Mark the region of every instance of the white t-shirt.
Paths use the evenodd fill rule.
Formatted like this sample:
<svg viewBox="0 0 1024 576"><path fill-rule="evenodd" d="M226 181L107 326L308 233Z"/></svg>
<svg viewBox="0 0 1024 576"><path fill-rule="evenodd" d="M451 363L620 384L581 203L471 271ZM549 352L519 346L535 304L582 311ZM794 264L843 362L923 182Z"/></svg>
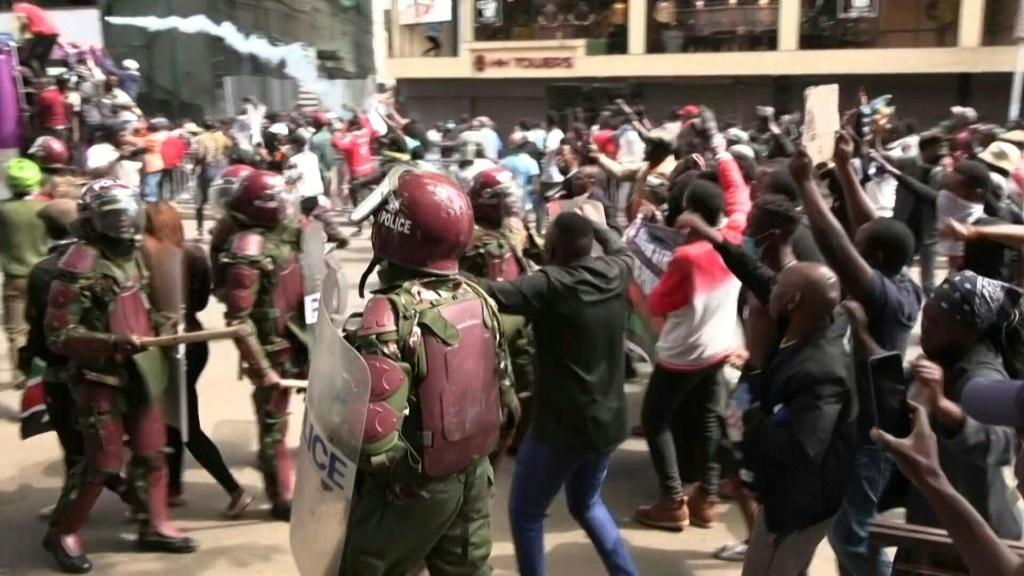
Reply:
<svg viewBox="0 0 1024 576"><path fill-rule="evenodd" d="M324 188L320 168L319 160L315 153L307 149L291 157L285 172L285 177L292 185L301 198L315 197L324 194Z"/></svg>
<svg viewBox="0 0 1024 576"><path fill-rule="evenodd" d="M564 133L561 129L555 127L548 132L545 141L544 150L545 154L541 176L541 181L547 183L555 183L562 182L564 179L559 170L557 164L557 156Z"/></svg>

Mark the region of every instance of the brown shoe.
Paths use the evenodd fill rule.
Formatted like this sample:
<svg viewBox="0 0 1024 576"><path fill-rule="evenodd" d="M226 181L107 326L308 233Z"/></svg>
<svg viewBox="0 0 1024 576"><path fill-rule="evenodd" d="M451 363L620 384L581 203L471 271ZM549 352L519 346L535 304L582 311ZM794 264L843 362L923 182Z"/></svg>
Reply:
<svg viewBox="0 0 1024 576"><path fill-rule="evenodd" d="M653 505L640 506L635 513L635 520L641 524L658 529L680 532L690 523L687 505L687 498L683 496L678 498L662 496Z"/></svg>
<svg viewBox="0 0 1024 576"><path fill-rule="evenodd" d="M689 498L687 502L687 506L690 520L693 526L701 528L709 528L718 521L718 514L716 508L719 502L719 498L708 498L703 489L699 486Z"/></svg>

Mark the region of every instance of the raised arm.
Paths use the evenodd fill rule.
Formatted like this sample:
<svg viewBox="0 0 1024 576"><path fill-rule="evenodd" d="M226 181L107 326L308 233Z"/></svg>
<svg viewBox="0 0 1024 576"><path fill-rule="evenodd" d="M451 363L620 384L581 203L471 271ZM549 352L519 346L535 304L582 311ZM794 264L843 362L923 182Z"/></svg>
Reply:
<svg viewBox="0 0 1024 576"><path fill-rule="evenodd" d="M847 216L852 230L856 230L877 217L875 209L864 190L852 166L852 159L854 151L854 142L846 131L839 131L836 135L834 157L835 166L844 193Z"/></svg>
<svg viewBox="0 0 1024 576"><path fill-rule="evenodd" d="M1009 224L1004 224L988 226L978 226L961 223L952 219L947 219L942 228L943 235L959 240L967 242L986 240L1001 243L1014 248L1024 248L1024 226Z"/></svg>
<svg viewBox="0 0 1024 576"><path fill-rule="evenodd" d="M869 297L874 279L874 271L859 254L842 226L829 209L819 191L813 177L813 164L805 150L800 150L790 163L790 170L801 192L804 208L809 220L814 239L827 263L838 275L842 286L853 298L864 304Z"/></svg>

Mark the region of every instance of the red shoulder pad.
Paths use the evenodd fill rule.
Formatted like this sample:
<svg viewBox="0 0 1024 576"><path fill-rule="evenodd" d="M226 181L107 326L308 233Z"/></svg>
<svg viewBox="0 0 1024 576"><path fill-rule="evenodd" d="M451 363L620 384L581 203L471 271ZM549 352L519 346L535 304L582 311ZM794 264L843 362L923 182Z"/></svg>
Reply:
<svg viewBox="0 0 1024 576"><path fill-rule="evenodd" d="M231 241L230 248L230 252L234 254L246 256L260 256L263 252L265 241L263 235L250 231L245 231L235 235Z"/></svg>
<svg viewBox="0 0 1024 576"><path fill-rule="evenodd" d="M364 310L361 324L357 331L357 335L364 336L382 334L397 331L397 319L391 303L389 299L385 297L377 296L368 301Z"/></svg>
<svg viewBox="0 0 1024 576"><path fill-rule="evenodd" d="M76 243L64 254L58 264L59 269L63 271L78 275L84 274L92 271L96 263L100 256L98 250L84 243Z"/></svg>

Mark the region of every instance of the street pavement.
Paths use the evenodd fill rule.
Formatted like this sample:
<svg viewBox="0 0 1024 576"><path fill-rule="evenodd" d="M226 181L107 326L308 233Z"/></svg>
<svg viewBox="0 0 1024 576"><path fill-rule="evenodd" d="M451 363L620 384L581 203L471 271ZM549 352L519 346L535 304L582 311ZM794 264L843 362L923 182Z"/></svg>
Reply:
<svg viewBox="0 0 1024 576"><path fill-rule="evenodd" d="M229 498L190 457L186 457L185 506L171 511L181 527L201 545L196 554L179 556L138 553L134 549L135 526L126 518L126 509L114 495L104 493L84 533L95 574L133 576L172 574L195 576L252 576L297 574L289 552L288 524L271 521L255 463L256 429L250 397L251 385L238 377L238 356L232 342L212 343L210 360L199 382L202 427L219 446L225 459L244 487L258 497L252 508L240 520L228 521L219 516ZM604 497L630 545L641 574L655 576L682 576L693 574L720 576L740 574L741 565L712 559L711 552L720 545L745 537L745 528L737 508L730 501L722 505L723 522L711 529L689 528L680 534L644 529L630 518L636 507L657 498L657 485L644 440L634 438L621 445L613 459L604 489ZM22 441L18 437L19 394L12 390L0 391L0 454L4 455L0 471L0 574L35 576L54 573L54 565L40 545L47 527L38 512L56 501L63 473L60 450L54 433ZM601 562L586 536L569 515L560 495L553 505L545 528L549 575L603 574ZM507 459L497 471L492 520L494 540L492 563L498 576L517 573L507 518L507 501L514 463ZM361 307L355 285L372 253L366 237L356 239L344 253L345 271L350 283L349 310ZM810 570L811 576L831 576L836 573L832 551L825 542L819 547ZM639 379L627 384L632 422L637 424L645 380ZM200 316L207 328L223 326L223 306L214 301ZM302 397L293 398L289 442L297 447ZM0 343L0 358L5 354L5 342Z"/></svg>

